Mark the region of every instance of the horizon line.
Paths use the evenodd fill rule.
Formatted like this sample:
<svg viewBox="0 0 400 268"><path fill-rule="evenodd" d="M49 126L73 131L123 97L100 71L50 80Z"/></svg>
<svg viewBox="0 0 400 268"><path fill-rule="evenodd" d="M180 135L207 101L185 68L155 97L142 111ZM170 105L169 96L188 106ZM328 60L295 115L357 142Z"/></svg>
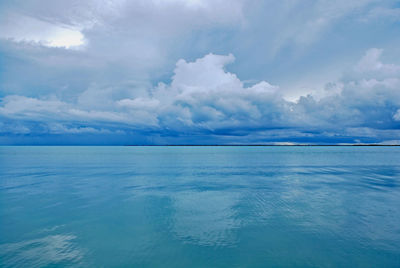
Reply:
<svg viewBox="0 0 400 268"><path fill-rule="evenodd" d="M357 147L378 147L376 146L385 147L391 147L396 146L400 147L400 144L118 144L57 144L0 144L0 147L11 146L66 146L99 146L130 147L287 147L291 146L298 147L345 147L353 146Z"/></svg>

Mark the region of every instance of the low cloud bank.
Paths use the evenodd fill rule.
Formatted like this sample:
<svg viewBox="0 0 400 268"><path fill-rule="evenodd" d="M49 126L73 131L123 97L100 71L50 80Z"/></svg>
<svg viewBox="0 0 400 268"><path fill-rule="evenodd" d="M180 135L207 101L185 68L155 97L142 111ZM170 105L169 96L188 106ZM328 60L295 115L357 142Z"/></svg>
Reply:
<svg viewBox="0 0 400 268"><path fill-rule="evenodd" d="M382 63L380 59L383 50L370 48L358 63L341 80L327 84L320 96L310 95L302 96L296 101L289 101L284 98L279 86L263 81L247 87L236 75L227 71L224 67L235 60L233 55L221 55L209 54L192 62L181 60L177 62L170 84L160 83L156 87L138 88L99 88L94 85L72 100L63 100L53 96L44 96L40 98L18 95L7 95L1 99L0 108L1 125L0 132L2 136L68 135L124 135L129 136L142 134L150 138L141 142L148 143L238 143L297 142L325 142L329 143L352 142L375 142L396 141L400 135L400 65Z"/></svg>

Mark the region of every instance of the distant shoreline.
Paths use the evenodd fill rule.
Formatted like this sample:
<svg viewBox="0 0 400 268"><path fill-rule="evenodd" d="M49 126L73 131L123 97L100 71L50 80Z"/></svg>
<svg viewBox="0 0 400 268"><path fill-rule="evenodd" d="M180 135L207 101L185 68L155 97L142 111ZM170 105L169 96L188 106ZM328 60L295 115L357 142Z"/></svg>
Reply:
<svg viewBox="0 0 400 268"><path fill-rule="evenodd" d="M372 146L377 147L375 146L385 147L400 146L400 145L394 145L372 144L341 144L337 145L325 144L276 144L278 145L270 144L237 144L229 145L207 144L197 145L185 144L181 145L175 144L169 144L167 145L125 145L123 146L144 147L198 147L287 147L291 146L304 147L320 147L324 146L329 147L338 147L359 146L363 147Z"/></svg>
<svg viewBox="0 0 400 268"><path fill-rule="evenodd" d="M90 144L18 144L10 145L4 144L0 146L1 147L22 147L26 146L41 147L400 147L400 144L229 144L191 144L177 144L155 145L138 144L134 145L129 144L127 145L118 145Z"/></svg>

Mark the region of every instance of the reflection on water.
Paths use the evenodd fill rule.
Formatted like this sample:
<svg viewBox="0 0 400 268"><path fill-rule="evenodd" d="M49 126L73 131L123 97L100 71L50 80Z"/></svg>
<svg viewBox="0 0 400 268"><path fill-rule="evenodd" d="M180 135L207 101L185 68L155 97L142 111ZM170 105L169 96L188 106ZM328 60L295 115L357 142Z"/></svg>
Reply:
<svg viewBox="0 0 400 268"><path fill-rule="evenodd" d="M175 213L174 214L173 231L178 238L185 242L209 246L225 246L234 245L236 241L234 230L239 227L240 220L235 217L236 212L235 207L238 201L239 195L231 192L215 191L209 191L197 192L193 191L179 193L173 196Z"/></svg>
<svg viewBox="0 0 400 268"><path fill-rule="evenodd" d="M82 258L82 254L76 247L72 241L77 237L70 235L53 235L45 237L29 240L21 242L4 244L0 246L0 250L2 257L3 265L8 266L24 266L28 265L30 266L41 267L59 263L60 264L64 263L75 264Z"/></svg>
<svg viewBox="0 0 400 268"><path fill-rule="evenodd" d="M199 266L248 266L387 267L400 267L400 148L396 147L0 147L0 267L52 266L171 266L178 267Z"/></svg>

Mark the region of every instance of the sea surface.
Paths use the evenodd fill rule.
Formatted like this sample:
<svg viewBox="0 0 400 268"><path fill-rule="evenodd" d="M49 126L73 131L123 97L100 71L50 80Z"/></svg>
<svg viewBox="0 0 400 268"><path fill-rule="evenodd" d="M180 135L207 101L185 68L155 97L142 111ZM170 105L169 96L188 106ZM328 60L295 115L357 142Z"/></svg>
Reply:
<svg viewBox="0 0 400 268"><path fill-rule="evenodd" d="M283 147L0 147L0 267L400 267L400 147Z"/></svg>

